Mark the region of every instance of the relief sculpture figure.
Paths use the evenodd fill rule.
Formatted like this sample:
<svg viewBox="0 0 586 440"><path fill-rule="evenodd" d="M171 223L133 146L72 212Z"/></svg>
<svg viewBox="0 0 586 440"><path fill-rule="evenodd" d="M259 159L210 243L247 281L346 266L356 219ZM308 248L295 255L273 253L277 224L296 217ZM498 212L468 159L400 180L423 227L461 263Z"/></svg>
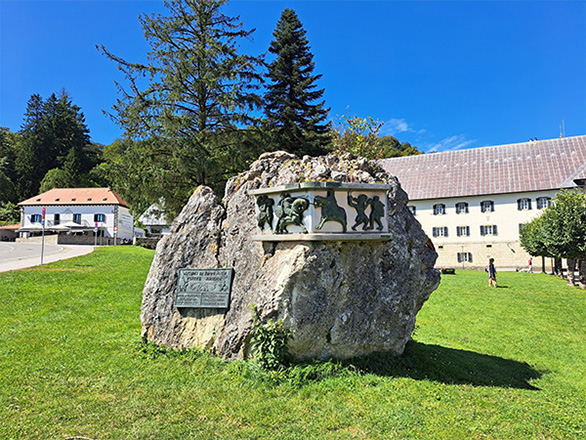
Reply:
<svg viewBox="0 0 586 440"><path fill-rule="evenodd" d="M378 224L377 225L377 230L383 230L383 225L380 219L385 215L384 204L379 200L379 196L374 196L368 202L371 207L371 212L369 218L369 227L364 229L372 230L374 227L374 223Z"/></svg>
<svg viewBox="0 0 586 440"><path fill-rule="evenodd" d="M263 231L267 224L272 231L273 217L273 210L274 200L265 195L262 195L258 197L256 204L259 210L256 218L258 227Z"/></svg>
<svg viewBox="0 0 586 440"><path fill-rule="evenodd" d="M321 219L319 225L315 228L320 231L324 224L329 221L335 221L341 224L343 228L343 232L346 232L347 222L345 210L338 205L333 190L328 190L326 197L320 196L315 196L315 201L314 203L316 207L321 207Z"/></svg>
<svg viewBox="0 0 586 440"><path fill-rule="evenodd" d="M283 193L274 212L278 218L275 234L281 234L288 233L287 226L289 225L293 225L301 227L304 233L308 232L304 225L302 223L303 212L309 207L309 200L302 198L294 198L288 193Z"/></svg>
<svg viewBox="0 0 586 440"><path fill-rule="evenodd" d="M354 208L357 214L355 218L355 224L351 227L354 232L358 226L362 225L363 230L369 229L368 228L370 221L369 217L365 213L367 207L368 207L370 200L366 194L362 194L357 197L353 197L349 191L347 198L348 205Z"/></svg>

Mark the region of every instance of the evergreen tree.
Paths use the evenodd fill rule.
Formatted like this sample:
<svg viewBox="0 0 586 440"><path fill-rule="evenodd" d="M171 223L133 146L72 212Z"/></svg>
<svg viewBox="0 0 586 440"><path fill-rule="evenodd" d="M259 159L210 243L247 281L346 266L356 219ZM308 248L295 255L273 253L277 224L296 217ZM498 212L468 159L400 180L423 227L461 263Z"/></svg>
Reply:
<svg viewBox="0 0 586 440"><path fill-rule="evenodd" d="M247 124L252 120L248 113L260 106L260 98L257 94L261 77L255 70L261 59L238 53L238 44L241 39L249 37L252 32L244 30L238 17L228 17L221 12L226 0L166 0L165 5L169 11L168 15L141 16L140 20L150 47L147 64L128 62L101 47L104 54L119 64L130 85L129 91L121 88L123 95L114 106L114 119L124 128L129 139L148 142L140 144L140 150L159 168L162 179L151 182L154 187L153 203L165 195L165 206L183 205L198 184L206 184L219 191L227 179L223 160L237 145L232 134L240 124ZM169 193L169 182L173 182L173 193Z"/></svg>
<svg viewBox="0 0 586 440"><path fill-rule="evenodd" d="M24 122L20 132L21 138L15 161L15 167L19 177L18 184L20 198L25 198L33 196L39 191L40 183L49 170L56 168L63 168L67 161L75 164L77 168L76 175L89 172L96 163L88 153L90 147L89 132L81 109L72 103L68 95L64 93L59 97L53 93L45 102L38 94L33 95L28 103Z"/></svg>
<svg viewBox="0 0 586 440"><path fill-rule="evenodd" d="M20 138L18 134L12 133L6 128L0 127L0 203L11 202L18 202L18 194L16 184L18 176L15 170L14 164L18 147L18 143Z"/></svg>
<svg viewBox="0 0 586 440"><path fill-rule="evenodd" d="M329 142L329 124L325 122L329 109L324 107L326 101L316 102L323 98L324 89L317 89L316 81L323 75L315 75L313 57L302 25L294 10L284 9L273 34L274 38L270 45L269 51L277 57L268 66L268 75L269 82L265 96L265 111L267 124L273 132L278 148L300 155L318 155L324 153Z"/></svg>

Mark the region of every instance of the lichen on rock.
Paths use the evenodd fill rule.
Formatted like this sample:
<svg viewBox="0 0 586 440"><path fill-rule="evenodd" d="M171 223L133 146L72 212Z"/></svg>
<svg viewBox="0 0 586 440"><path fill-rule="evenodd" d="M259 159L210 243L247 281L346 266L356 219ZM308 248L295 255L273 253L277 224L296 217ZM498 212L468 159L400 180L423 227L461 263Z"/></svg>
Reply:
<svg viewBox="0 0 586 440"><path fill-rule="evenodd" d="M280 318L294 331L294 338L290 343L290 351L296 358L347 358L379 351L401 354L415 326L416 315L439 282L439 273L433 268L437 255L427 244L429 240L406 207L408 198L395 177L387 174L378 164L348 154L298 158L286 152L264 153L248 170L228 182L222 204L210 189L203 186L197 189L173 224L171 232L160 241L144 288L141 315L143 335L156 343L176 347L209 347L225 358L241 358L248 353L252 326L252 305L256 305L265 319ZM304 182L310 180L327 180L350 183L386 183L392 186L387 195L389 240L368 242L357 241L277 242L272 243L252 241L256 231L255 197L249 194L250 190ZM229 309L177 309L173 306L178 268L221 268L232 267L235 272Z"/></svg>

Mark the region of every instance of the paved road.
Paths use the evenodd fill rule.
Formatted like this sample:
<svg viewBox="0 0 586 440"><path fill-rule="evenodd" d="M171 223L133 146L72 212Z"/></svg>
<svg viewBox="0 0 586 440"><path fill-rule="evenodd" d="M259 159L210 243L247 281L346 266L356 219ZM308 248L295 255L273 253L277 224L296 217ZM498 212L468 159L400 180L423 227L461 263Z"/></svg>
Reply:
<svg viewBox="0 0 586 440"><path fill-rule="evenodd" d="M41 244L31 243L0 242L0 272L4 272L14 270L40 265L41 248ZM45 245L44 249L43 262L48 263L87 254L93 251L93 246L77 246L55 245Z"/></svg>

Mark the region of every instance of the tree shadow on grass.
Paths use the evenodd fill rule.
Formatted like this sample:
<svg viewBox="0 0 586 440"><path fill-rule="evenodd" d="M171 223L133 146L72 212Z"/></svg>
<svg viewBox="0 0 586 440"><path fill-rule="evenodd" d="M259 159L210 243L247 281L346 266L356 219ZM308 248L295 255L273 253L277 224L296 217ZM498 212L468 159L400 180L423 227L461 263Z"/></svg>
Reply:
<svg viewBox="0 0 586 440"><path fill-rule="evenodd" d="M411 340L407 345L403 356L397 356L387 353L377 353L367 356L353 359L347 362L365 372L383 376L406 377L418 380L429 380L449 384L466 384L476 386L483 386L540 390L529 383L532 380L540 378L542 374L526 363L470 351L444 347L437 345L430 345Z"/></svg>

